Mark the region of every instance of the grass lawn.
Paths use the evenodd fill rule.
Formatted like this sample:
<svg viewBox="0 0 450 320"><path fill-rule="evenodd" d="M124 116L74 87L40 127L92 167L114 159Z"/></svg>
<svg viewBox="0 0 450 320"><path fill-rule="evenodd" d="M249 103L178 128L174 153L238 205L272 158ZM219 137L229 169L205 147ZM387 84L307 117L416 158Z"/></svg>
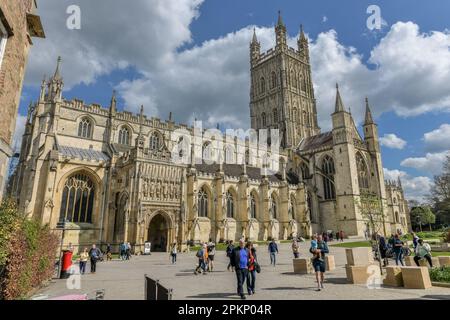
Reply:
<svg viewBox="0 0 450 320"><path fill-rule="evenodd" d="M358 241L356 242L351 242L335 244L329 245L332 247L342 247L347 248L364 247L371 247L371 245L370 241Z"/></svg>
<svg viewBox="0 0 450 320"><path fill-rule="evenodd" d="M450 252L434 252L432 251L431 253L433 257L442 256L450 256Z"/></svg>

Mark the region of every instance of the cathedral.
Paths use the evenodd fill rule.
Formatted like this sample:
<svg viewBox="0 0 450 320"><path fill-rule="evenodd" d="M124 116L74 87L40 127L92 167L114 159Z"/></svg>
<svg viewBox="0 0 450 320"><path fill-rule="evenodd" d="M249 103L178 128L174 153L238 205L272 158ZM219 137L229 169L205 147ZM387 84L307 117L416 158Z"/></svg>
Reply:
<svg viewBox="0 0 450 320"><path fill-rule="evenodd" d="M383 233L406 232L409 228L409 214L400 181L385 182L377 126L372 118L369 102L365 101L365 120L362 127L363 136L359 133L351 114L346 108L337 85L335 110L331 117L333 130L323 133L319 128L310 61L308 40L301 29L297 50L288 46L286 28L280 15L275 27L276 43L273 49L262 52L255 32L250 44L250 127L258 133L262 129L278 129L280 147L278 172L266 175L262 169L267 161L259 153L251 152L250 139L235 139L237 148L224 142L220 150L212 143L213 137L204 137L189 144L189 151L180 156L190 158L184 163L172 161L174 148L186 141L173 134L177 131L192 133L195 128L174 121L148 117L142 111L138 114L118 110L114 92L107 108L95 104L87 105L80 99L67 100L63 98L63 82L60 58L54 76L42 82L38 101L30 105L17 168L11 182L10 193L17 201L21 212L55 229L59 221L66 221L65 245L72 244L79 250L94 243L102 245L109 243L115 247L123 241L130 242L135 253L143 252L145 242L150 242L153 251L166 251L173 242L183 250L188 242L236 240L243 237L256 241L271 239L281 240L296 236L308 237L315 232L343 230L348 237L363 237L369 225L361 214L356 201L361 193L370 192L381 199L384 216ZM200 148L202 157L220 154L225 160L206 164L191 151Z"/></svg>

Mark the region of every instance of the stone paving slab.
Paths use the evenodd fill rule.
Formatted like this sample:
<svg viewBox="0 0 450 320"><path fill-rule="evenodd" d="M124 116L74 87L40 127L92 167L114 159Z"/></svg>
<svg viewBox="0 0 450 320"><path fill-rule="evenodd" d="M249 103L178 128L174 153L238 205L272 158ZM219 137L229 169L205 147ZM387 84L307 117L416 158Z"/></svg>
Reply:
<svg viewBox="0 0 450 320"><path fill-rule="evenodd" d="M140 256L134 257L129 261L114 261L97 263L97 274L86 274L81 277L81 290L68 290L66 286L67 280L55 280L47 287L37 293L53 297L67 294L92 293L98 289L105 289L105 299L130 300L144 300L144 275L148 274L151 278L160 280L161 284L174 290L173 299L240 299L236 294L236 281L235 274L226 270L228 260L223 251L218 251L216 255L214 272L203 275L194 275L193 271L196 264L195 252L179 254L177 264L171 265L168 253L154 253L149 256ZM298 275L293 273L292 255L289 244L281 244L276 267L270 266L270 258L266 247L259 245L258 256L262 269L261 273L257 274L256 287L256 295L247 297L249 300L256 299L276 300L285 299L306 300L313 299L390 299L450 299L450 288L434 287L426 290L385 287L378 289L370 289L365 285L357 285L347 284L345 266L346 261L345 248L330 247L330 254L335 255L336 269L325 274L325 289L316 293L315 274ZM308 250L309 242L301 244L301 257L310 257ZM89 270L89 262L86 269Z"/></svg>

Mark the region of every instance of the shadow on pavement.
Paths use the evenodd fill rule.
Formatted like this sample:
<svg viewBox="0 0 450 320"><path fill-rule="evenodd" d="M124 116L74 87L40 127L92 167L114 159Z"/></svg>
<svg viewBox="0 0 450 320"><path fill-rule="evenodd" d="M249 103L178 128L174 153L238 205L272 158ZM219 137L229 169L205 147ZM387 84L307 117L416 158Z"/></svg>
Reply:
<svg viewBox="0 0 450 320"><path fill-rule="evenodd" d="M306 290L311 291L316 289L318 287L272 287L270 288L263 288L260 290Z"/></svg>
<svg viewBox="0 0 450 320"><path fill-rule="evenodd" d="M424 295L426 296L422 296L421 299L428 299L445 300L450 300L450 295Z"/></svg>
<svg viewBox="0 0 450 320"><path fill-rule="evenodd" d="M349 284L349 283L346 278L329 278L325 277L324 282L324 283L341 284Z"/></svg>

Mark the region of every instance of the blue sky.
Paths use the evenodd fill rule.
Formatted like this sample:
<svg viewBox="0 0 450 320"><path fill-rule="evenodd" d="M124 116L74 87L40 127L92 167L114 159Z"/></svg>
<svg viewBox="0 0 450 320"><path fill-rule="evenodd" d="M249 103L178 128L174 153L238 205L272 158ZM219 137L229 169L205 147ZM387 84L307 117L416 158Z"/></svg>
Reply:
<svg viewBox="0 0 450 320"><path fill-rule="evenodd" d="M270 48L273 40L273 27L280 9L293 44L301 22L311 42L313 77L318 98L319 120L324 130L328 129L334 96L334 81L341 84L344 103L351 109L358 123L362 120L364 106L363 97L369 96L383 142L382 150L386 177L394 179L399 176L405 181L407 194L415 198L423 197L430 185L433 174L438 172L444 153L450 148L450 144L440 137L450 133L450 90L445 88L445 81L450 80L449 47L450 2L444 0L424 1L401 0L379 1L345 0L341 1L255 0L137 0L130 4L117 0L108 1L68 0L39 0L39 10L48 38L44 40L37 40L32 50L19 112L24 115L30 100L36 100L42 76L53 72L57 55L63 55L62 73L66 84L65 99L79 98L88 103L99 103L107 107L113 89L119 90L119 106L136 112L140 104L144 104L146 113L164 118L173 110L176 121L187 122L197 117L212 125L219 121L223 127L233 123L248 125L248 43L253 25L257 27L257 33L264 49ZM65 29L66 9L71 3L81 7L82 30ZM384 23L381 30L370 31L366 25L368 5L379 5Z"/></svg>

